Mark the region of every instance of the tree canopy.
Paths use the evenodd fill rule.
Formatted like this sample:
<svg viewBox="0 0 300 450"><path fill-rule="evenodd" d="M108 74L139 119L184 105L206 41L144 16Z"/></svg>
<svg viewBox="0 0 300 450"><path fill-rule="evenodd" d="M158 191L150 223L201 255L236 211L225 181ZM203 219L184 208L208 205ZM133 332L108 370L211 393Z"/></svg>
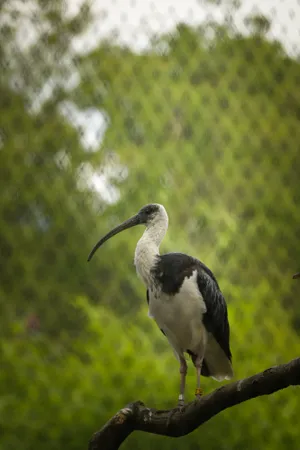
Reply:
<svg viewBox="0 0 300 450"><path fill-rule="evenodd" d="M55 449L66 446L70 449L84 448L93 432L124 404L139 397L156 407L169 408L176 402L178 367L169 346L153 322L148 319L145 289L136 276L132 261L135 245L142 229L129 230L105 244L90 264L86 262L89 251L102 234L149 202L163 203L170 216L170 229L162 245L162 251L181 251L198 257L215 272L228 304L234 367L236 378L246 377L271 365L287 362L298 354L300 342L299 284L290 278L300 267L299 157L300 127L299 60L287 55L280 43L268 41L265 36L268 26L262 19L252 20L252 33L244 37L229 26L211 23L197 27L181 23L170 33L156 37L147 51L138 53L113 41L104 41L92 52L78 56L72 48L72 40L86 29L91 15L86 4L77 17L65 16L62 1L35 1L32 17L19 8L18 2L2 2L0 12L2 35L0 50L2 73L0 81L0 201L1 297L0 450L14 447ZM214 449L288 448L297 450L299 440L298 420L299 408L295 391L291 389L238 406L238 412L229 409L193 433L176 441L176 448L192 449L198 446ZM84 128L76 122L78 111L87 115L88 123L96 111L105 124L93 148L88 147ZM123 448L174 448L174 441L161 437L135 434L130 437ZM27 19L35 31L34 39L22 48L19 33ZM205 380L206 392L216 388L215 381ZM187 383L189 395L194 375L190 373Z"/></svg>

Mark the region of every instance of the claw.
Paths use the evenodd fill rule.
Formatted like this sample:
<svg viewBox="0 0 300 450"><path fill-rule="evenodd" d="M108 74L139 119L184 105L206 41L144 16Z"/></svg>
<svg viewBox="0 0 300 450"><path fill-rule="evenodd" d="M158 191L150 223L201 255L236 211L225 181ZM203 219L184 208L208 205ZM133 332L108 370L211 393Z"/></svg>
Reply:
<svg viewBox="0 0 300 450"><path fill-rule="evenodd" d="M178 402L177 408L174 409L178 409L178 408L182 410L182 408L183 408L185 404L183 399L179 399Z"/></svg>
<svg viewBox="0 0 300 450"><path fill-rule="evenodd" d="M179 400L178 403L177 407L173 408L170 412L170 413L168 417L167 423L167 427L169 426L172 418L177 412L182 413L185 405L183 400Z"/></svg>

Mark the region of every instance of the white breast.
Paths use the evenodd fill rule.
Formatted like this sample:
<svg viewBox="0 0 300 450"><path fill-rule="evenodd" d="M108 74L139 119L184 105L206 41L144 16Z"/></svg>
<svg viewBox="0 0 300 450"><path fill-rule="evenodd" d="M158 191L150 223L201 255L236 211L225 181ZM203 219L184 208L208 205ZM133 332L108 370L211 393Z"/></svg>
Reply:
<svg viewBox="0 0 300 450"><path fill-rule="evenodd" d="M202 322L202 316L206 311L206 307L197 285L197 271L194 271L191 277L185 279L179 292L174 295L166 295L159 290L155 290L150 291L149 306L149 315L152 316L158 325L165 333L169 341L177 353L179 354L187 350L196 351L203 345L206 338L206 332Z"/></svg>

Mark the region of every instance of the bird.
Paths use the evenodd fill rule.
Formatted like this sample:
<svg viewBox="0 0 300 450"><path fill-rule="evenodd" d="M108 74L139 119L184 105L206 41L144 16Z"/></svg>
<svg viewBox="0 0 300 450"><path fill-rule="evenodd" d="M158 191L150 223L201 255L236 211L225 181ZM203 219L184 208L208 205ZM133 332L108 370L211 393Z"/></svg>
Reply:
<svg viewBox="0 0 300 450"><path fill-rule="evenodd" d="M293 275L293 279L295 279L300 278L300 272L297 273Z"/></svg>
<svg viewBox="0 0 300 450"><path fill-rule="evenodd" d="M175 356L179 362L180 382L178 401L177 406L182 409L185 404L185 391L187 368L187 359L189 354L196 369L196 398L200 398L203 394L200 376L211 377L218 381L233 378L232 357L230 346L230 331L226 301L215 277L211 270L198 259L183 253L172 253L160 254L160 245L167 232L169 220L167 212L162 204L152 203L142 207L139 212L111 230L96 243L88 257L89 262L97 250L106 241L122 231L138 225L145 225L145 230L138 242L135 250L134 261L137 273L146 287L146 296L149 309L148 315L153 318L173 349Z"/></svg>

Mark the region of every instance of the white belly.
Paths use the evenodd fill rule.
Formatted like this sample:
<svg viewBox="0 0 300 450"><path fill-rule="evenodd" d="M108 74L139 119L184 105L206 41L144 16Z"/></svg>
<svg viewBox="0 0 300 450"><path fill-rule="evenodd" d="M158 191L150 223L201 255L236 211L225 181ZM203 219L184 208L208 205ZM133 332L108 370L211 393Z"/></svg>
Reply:
<svg viewBox="0 0 300 450"><path fill-rule="evenodd" d="M150 291L149 300L149 313L154 319L158 325L164 332L170 343L178 355L183 354L183 352L188 350L197 353L205 346L206 340L206 331L202 322L202 316L206 311L206 307L198 288L196 280L197 273L196 270L189 279L185 279L179 292L174 295L167 295L159 291Z"/></svg>

